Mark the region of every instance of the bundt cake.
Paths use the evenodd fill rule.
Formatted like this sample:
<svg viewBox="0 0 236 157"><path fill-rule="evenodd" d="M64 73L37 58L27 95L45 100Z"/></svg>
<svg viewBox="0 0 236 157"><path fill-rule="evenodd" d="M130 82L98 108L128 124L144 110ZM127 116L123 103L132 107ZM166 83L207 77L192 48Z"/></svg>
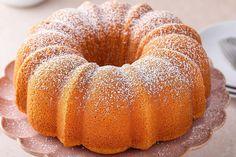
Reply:
<svg viewBox="0 0 236 157"><path fill-rule="evenodd" d="M62 9L54 13L48 18L32 27L27 38L18 51L15 63L14 82L16 97L16 103L20 111L26 113L29 122L36 131L43 135L56 137L66 146L82 145L92 151L104 154L111 154L124 151L129 148L147 149L158 141L164 141L174 139L186 133L191 126L193 120L203 116L205 109L206 99L210 94L210 69L207 56L201 44L201 39L195 30L181 22L179 18L166 11L154 11L147 3L134 6L125 3L109 1L98 6L90 2L85 2L77 8Z"/></svg>

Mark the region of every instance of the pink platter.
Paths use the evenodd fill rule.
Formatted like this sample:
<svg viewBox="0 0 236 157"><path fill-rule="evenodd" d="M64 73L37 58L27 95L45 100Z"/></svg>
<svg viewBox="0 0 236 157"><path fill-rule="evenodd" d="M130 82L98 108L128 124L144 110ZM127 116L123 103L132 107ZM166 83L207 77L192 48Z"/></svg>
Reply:
<svg viewBox="0 0 236 157"><path fill-rule="evenodd" d="M14 62L12 62L5 68L5 76L0 79L0 125L4 133L18 142L24 150L32 154L37 156L60 157L68 156L69 157L76 157L80 156L87 157L103 156L92 152L81 146L79 147L73 147L67 148L62 145L57 138L46 137L41 135L39 135L36 131L35 132L27 121L25 114L19 112L16 107L15 102L13 86L13 78ZM130 149L122 153L117 154L112 156L122 157L126 156L139 157L144 156L157 157L166 157L181 156L189 149L199 148L202 145L209 140L214 130L221 127L224 123L226 115L225 109L229 102L229 95L226 90L225 85L225 81L224 77L221 72L213 68L212 71L212 82L211 95L207 101L207 108L204 117L195 121L194 122L192 128L188 132L188 133L178 139L166 142L160 142L156 144L149 149L145 151Z"/></svg>

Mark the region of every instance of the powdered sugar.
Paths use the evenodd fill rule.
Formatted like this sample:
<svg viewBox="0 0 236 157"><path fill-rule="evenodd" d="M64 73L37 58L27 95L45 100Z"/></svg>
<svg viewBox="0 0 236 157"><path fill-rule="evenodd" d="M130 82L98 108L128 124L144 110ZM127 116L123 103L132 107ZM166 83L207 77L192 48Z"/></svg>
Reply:
<svg viewBox="0 0 236 157"><path fill-rule="evenodd" d="M59 90L63 87L64 81L70 77L70 72L78 66L81 65L81 61L83 64L82 58L77 56L78 55L71 54L67 54L65 55L61 54L61 55L53 57L48 60L44 60L41 65L37 68L36 68L35 72L30 81L33 80L34 82L32 86L29 88L34 88L37 90L49 90L49 88L55 90ZM41 77L39 76L43 76L45 77L44 79Z"/></svg>
<svg viewBox="0 0 236 157"><path fill-rule="evenodd" d="M189 84L188 80L184 74L180 71L178 67L172 64L171 63L168 59L161 59L154 56L148 56L143 58L142 58L137 61L133 63L133 65L138 71L143 81L144 85L148 91L149 94L153 96L154 95L158 95L162 90L166 90L167 89L164 89L169 87L169 93L173 92L175 93L184 91L187 89L183 89Z"/></svg>
<svg viewBox="0 0 236 157"><path fill-rule="evenodd" d="M168 110L165 105L173 108L162 119L160 127L182 123L182 117L187 117L185 124L189 120L188 126L190 126L194 115L194 107L198 104L198 100L205 100L203 84L199 68L195 63L194 59L205 60L204 51L201 46L195 31L180 24L181 22L175 15L165 11L153 11L150 6L143 4L132 7L125 3L110 1L98 6L87 1L78 8L72 8L62 9L56 12L47 19L32 28L30 35L19 51L16 68L26 72L19 73L17 79L26 82L21 89L26 90L23 94L20 106L27 105L26 111L31 124L42 134L58 136L65 145L71 145L71 138L80 131L83 135L78 135L78 139L73 139L73 144L83 144L91 148L97 148L90 145L93 140L102 139L108 150L113 137L124 136L130 144L126 144L124 148L132 146L139 148L135 144L137 132L133 135L131 120L138 120L135 124L141 122L142 135L147 135L146 144L153 145L152 138L159 128L151 125L159 120L155 113L159 107ZM193 53L188 56L179 50ZM140 42L145 44L139 49ZM165 25L165 29L157 29ZM116 129L116 122L120 123ZM184 110L189 113L180 113ZM203 53L201 55L195 54L199 52ZM167 27L168 23L173 27ZM97 128L98 133L94 134ZM26 67L32 65L32 68ZM186 129L187 125L183 124ZM188 35L188 39L184 39Z"/></svg>
<svg viewBox="0 0 236 157"><path fill-rule="evenodd" d="M105 66L98 68L96 72L93 75L91 79L91 85L88 89L89 93L88 94L88 99L92 99L96 98L97 99L95 104L93 105L97 106L97 109L99 109L100 105L105 105L106 111L107 109L108 112L111 107L118 107L116 108L123 107L127 107L132 103L134 95L134 90L132 86L133 83L132 80L128 74L123 73L121 69L117 67L113 66ZM99 93L99 97L95 96ZM125 106L123 105L126 104Z"/></svg>
<svg viewBox="0 0 236 157"><path fill-rule="evenodd" d="M181 22L176 16L169 12L165 11L160 11L162 12L156 11L151 11L141 16L140 19L135 20L133 23L132 32L131 36L136 36L140 35L139 38L143 37L148 32L149 32L155 28L156 28L164 24L169 23L181 23Z"/></svg>
<svg viewBox="0 0 236 157"><path fill-rule="evenodd" d="M169 92L173 92L178 97L181 92L185 92L188 86L191 86L192 81L180 67L181 65L187 72L188 68L188 63L177 64L176 60L172 60L169 57L165 58L152 55L147 56L140 59L131 64L123 65L125 63L129 63L133 62L140 42L151 31L163 25L171 23L182 23L179 19L171 13L164 11L152 11L150 6L144 4L130 8L129 4L110 1L98 6L88 2L85 3L76 9L70 8L60 10L56 12L39 25L33 28L32 33L25 44L31 50L23 51L26 58L31 56L28 55L37 50L44 48L61 45L74 50L79 53L72 54L62 53L43 58L40 62L36 59L34 63L40 63L32 75L34 81L32 89L39 90L48 90L51 88L58 91L65 87L67 82L73 75L74 69L81 68L83 71L85 60L81 63L81 59L78 55L82 56L90 62L95 62L100 65L106 65L98 68L90 74L84 75L81 81L85 81L84 84L89 83L88 87L84 87L86 91L82 99L86 101L94 98L99 99L95 102L98 110L100 105L107 105L105 110L109 111L109 107L128 107L139 93L136 89L142 88L150 97L158 95L163 90L169 89ZM166 48L174 50L175 46L172 41L165 39ZM185 50L198 51L191 47L191 41ZM46 80L42 80L41 76L45 75L51 79ZM119 101L123 101L124 106L120 105ZM130 70L136 74L134 75L128 72ZM95 97L98 92L100 97ZM158 36L162 36L162 31ZM149 47L154 51L159 51ZM116 65L121 66L123 67L116 67ZM148 43L152 43L151 39Z"/></svg>

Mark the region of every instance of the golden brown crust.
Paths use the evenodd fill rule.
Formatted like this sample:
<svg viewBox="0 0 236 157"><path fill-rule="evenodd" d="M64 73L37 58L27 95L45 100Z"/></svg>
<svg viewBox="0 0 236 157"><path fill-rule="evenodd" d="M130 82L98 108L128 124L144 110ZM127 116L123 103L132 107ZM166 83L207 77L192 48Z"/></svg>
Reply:
<svg viewBox="0 0 236 157"><path fill-rule="evenodd" d="M126 18L126 22L124 26L123 33L124 36L122 37L121 53L124 54L124 60L126 64L128 62L127 59L129 56L129 49L130 39L131 29L133 22L135 19L139 19L141 16L142 15L150 11L152 11L152 9L148 4L144 3L142 4L136 5L131 8L128 13Z"/></svg>
<svg viewBox="0 0 236 157"><path fill-rule="evenodd" d="M48 61L43 63L36 69L34 73L31 77L28 84L27 111L28 119L32 126L38 131L42 134L48 136L57 136L57 114L58 98L61 92L61 87L64 83L66 79L68 79L70 72L74 70L78 66L85 62L78 56L74 54L70 54L64 55L63 54L58 56L48 60Z"/></svg>
<svg viewBox="0 0 236 157"><path fill-rule="evenodd" d="M168 23L170 24L165 24L151 31L144 37L142 39L137 50L136 58L138 58L141 54L145 45L153 39L158 37L170 34L180 34L188 36L196 40L201 44L201 40L199 34L192 28L184 24L180 23Z"/></svg>
<svg viewBox="0 0 236 157"><path fill-rule="evenodd" d="M172 140L186 133L192 124L192 120L201 117L205 110L206 99L210 92L210 69L207 56L201 45L201 39L195 30L185 25L174 15L165 11L153 11L149 5L142 4L132 7L128 4L110 1L98 6L90 2L85 2L79 8L62 9L54 13L48 18L32 27L27 40L19 49L15 65L14 80L16 95L16 102L19 109L27 114L29 121L35 130L46 136L56 136L66 146L82 145L95 152L105 154L112 154L124 151L130 147L145 150L158 141Z"/></svg>
<svg viewBox="0 0 236 157"><path fill-rule="evenodd" d="M159 58L167 59L176 66L178 66L181 71L181 73L185 74L190 84L189 85L189 89L193 90L191 91L192 94L191 103L193 107L193 116L194 118L198 118L202 116L204 114L206 101L205 94L205 89L204 82L200 69L196 63L190 58L187 57L183 54L179 52L171 50L172 49L160 48L156 47L154 48L148 49L145 53L141 58L148 55L148 56L153 55L157 56ZM184 64L187 63L189 64Z"/></svg>
<svg viewBox="0 0 236 157"><path fill-rule="evenodd" d="M29 37L25 42L25 43L22 44L17 53L17 58L15 62L14 73L14 84L16 81L16 72L17 72L24 61L31 53L39 49L50 46L57 45L62 46L66 46L72 49L79 50L77 51L82 52L81 49L81 47L77 45L75 41L71 38L61 33L57 32L49 31L45 31L45 32L34 34L30 36Z"/></svg>
<svg viewBox="0 0 236 157"><path fill-rule="evenodd" d="M72 76L68 79L63 88L62 91L58 106L57 133L60 140L64 145L69 146L79 145L83 143L82 138L83 140L83 133L82 135L83 126L83 122L84 106L86 102L85 98L88 91L87 90L88 85L89 87L90 80L88 79L94 72L98 67L99 66L94 63L86 63L76 68L72 74ZM76 121L77 125L74 125Z"/></svg>
<svg viewBox="0 0 236 157"><path fill-rule="evenodd" d="M76 54L82 56L80 53L75 50L71 49L67 47L59 46L50 46L52 47L48 47L40 49L32 53L26 58L24 62L20 67L17 74L16 79L15 87L16 99L16 103L20 111L26 113L27 95L28 79L29 81L31 74L32 76L37 67L41 64L47 59L51 58L57 55L64 54Z"/></svg>
<svg viewBox="0 0 236 157"><path fill-rule="evenodd" d="M210 94L210 87L211 89L210 80L210 68L209 61L204 49L202 47L197 41L185 35L171 34L167 35L165 35L158 37L154 38L145 45L143 51L144 55L149 49L158 48L165 48L171 50L177 51L185 55L194 61L198 66L202 74L203 79L204 81L206 96L207 98Z"/></svg>

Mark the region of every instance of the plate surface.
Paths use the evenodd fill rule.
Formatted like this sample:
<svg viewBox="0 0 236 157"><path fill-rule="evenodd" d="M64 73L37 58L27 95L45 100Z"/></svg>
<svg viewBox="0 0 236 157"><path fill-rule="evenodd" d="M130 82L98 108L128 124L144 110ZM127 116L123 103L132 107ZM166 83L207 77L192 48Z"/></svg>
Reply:
<svg viewBox="0 0 236 157"><path fill-rule="evenodd" d="M64 156L76 157L80 156L87 157L98 157L104 155L99 155L90 151L83 147L74 147L66 148L60 143L58 139L39 135L30 125L27 121L26 115L18 111L18 109L16 108L12 81L13 76L14 61L6 67L4 78L0 78L0 113L1 117L0 121L0 125L4 133L18 142L24 150L34 155L40 156L57 157L66 157ZM193 122L192 128L183 136L175 140L170 141L166 142L161 142L154 145L149 149L145 151L130 149L122 153L114 155L112 156L121 157L141 157L145 156L154 157L175 157L183 155L188 149L198 148L209 140L214 130L222 126L224 123L226 115L225 109L229 101L229 95L225 87L225 81L224 77L221 72L216 69L212 69L212 81L211 96L208 98L206 111L203 118L197 120Z"/></svg>
<svg viewBox="0 0 236 157"><path fill-rule="evenodd" d="M200 35L202 39L203 46L207 53L209 57L212 61L215 68L219 69L224 75L226 79L226 84L228 85L236 88L236 72L225 57L223 53L219 44L219 41L226 38L231 37L235 37L236 39L236 21L231 21L227 22L221 23L214 25L210 26L200 31Z"/></svg>

